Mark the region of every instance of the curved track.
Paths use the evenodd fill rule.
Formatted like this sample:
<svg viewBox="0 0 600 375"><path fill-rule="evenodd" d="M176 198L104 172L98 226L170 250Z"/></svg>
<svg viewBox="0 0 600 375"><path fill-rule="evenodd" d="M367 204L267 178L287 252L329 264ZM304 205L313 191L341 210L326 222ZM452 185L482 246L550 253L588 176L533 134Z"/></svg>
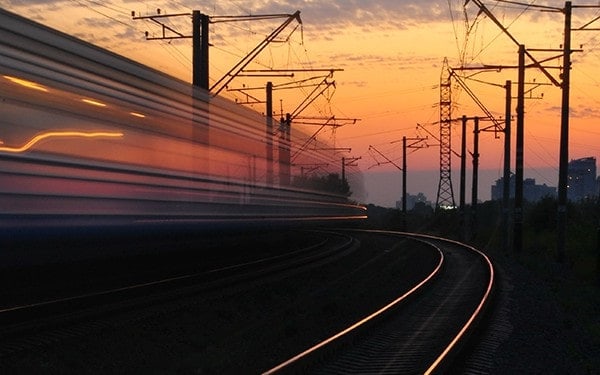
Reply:
<svg viewBox="0 0 600 375"><path fill-rule="evenodd" d="M446 239L415 234L387 232L373 232L393 236L405 236L418 239L439 249L443 254L442 263L417 286L382 309L324 341L265 372L267 374L296 371L307 371L317 374L329 374L438 373L450 366L452 360L466 340L489 302L494 284L493 266L487 256L472 247Z"/></svg>
<svg viewBox="0 0 600 375"><path fill-rule="evenodd" d="M2 332L3 337L14 336L0 346L0 368L8 371L28 369L35 372L50 364L58 372L67 365L70 371L110 368L115 371L138 372L151 364L171 373L259 373L271 368L271 372L332 373L374 373L423 372L440 358L434 369L444 368L471 329L466 328L459 334L472 308L452 296L466 294L467 280L476 281L484 263L475 255L463 257L461 253L472 252L460 245L442 240L398 233L371 231L342 231L331 253L327 246L291 258L279 257L259 262L246 261L236 262L239 266L220 270L223 282L202 276L162 290L141 287L131 300L118 295L107 310L98 307L93 295L85 297L93 302L80 301L93 315L59 317L47 326L35 311L32 320L40 321L44 330L37 333L36 322L23 339L10 328ZM136 348L125 361L118 361L123 350L129 351ZM276 243L288 249L298 238ZM158 291L158 299L143 296ZM480 283L474 283L471 290L481 290ZM183 293L171 293L170 289L184 289ZM157 357L155 350L158 343L162 354ZM458 274L462 275L463 282L457 284ZM454 329L443 330L450 323Z"/></svg>

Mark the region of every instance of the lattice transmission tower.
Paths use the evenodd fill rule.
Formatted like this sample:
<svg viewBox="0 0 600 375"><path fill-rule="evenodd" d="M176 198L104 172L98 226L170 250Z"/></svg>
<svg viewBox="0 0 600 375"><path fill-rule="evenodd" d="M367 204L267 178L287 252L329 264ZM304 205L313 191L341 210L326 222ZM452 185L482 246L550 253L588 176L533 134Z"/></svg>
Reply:
<svg viewBox="0 0 600 375"><path fill-rule="evenodd" d="M440 176L436 204L436 209L447 207L456 207L455 203L451 178L451 111L452 107L451 98L451 76L447 58L444 58L440 79L440 137Z"/></svg>

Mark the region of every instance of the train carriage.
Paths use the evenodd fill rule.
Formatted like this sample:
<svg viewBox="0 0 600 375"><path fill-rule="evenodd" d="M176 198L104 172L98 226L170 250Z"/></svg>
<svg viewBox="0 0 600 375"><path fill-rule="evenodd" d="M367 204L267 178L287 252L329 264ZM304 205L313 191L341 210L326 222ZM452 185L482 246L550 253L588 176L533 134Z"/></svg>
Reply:
<svg viewBox="0 0 600 375"><path fill-rule="evenodd" d="M278 136L266 135L265 116L224 98L212 96L207 92L158 71L16 15L0 9L0 228L6 233L25 226L124 225L145 222L236 222L319 220L359 220L365 217L365 207L349 202L347 195L293 186L268 176L277 176L283 167L277 157L277 146L273 145L274 159L267 158L267 145L278 140ZM335 159L335 155L313 150L303 150L298 162L307 163ZM295 130L296 140L309 137Z"/></svg>

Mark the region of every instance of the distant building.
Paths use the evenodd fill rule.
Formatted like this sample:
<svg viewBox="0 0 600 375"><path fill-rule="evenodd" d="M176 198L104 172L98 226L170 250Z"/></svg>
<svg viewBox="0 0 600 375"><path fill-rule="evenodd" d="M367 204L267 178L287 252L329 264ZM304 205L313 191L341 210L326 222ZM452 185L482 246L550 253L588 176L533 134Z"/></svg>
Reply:
<svg viewBox="0 0 600 375"><path fill-rule="evenodd" d="M423 203L428 206L432 206L432 202L428 201L426 197L423 193L422 194L421 192L416 195L412 195L407 193L406 202L406 207L407 211L413 209L417 203ZM398 209L402 209L402 201L400 200L401 201L396 201L396 208Z"/></svg>
<svg viewBox="0 0 600 375"><path fill-rule="evenodd" d="M585 158L571 160L568 165L568 183L567 196L569 200L576 201L598 197L598 185L596 173L596 161L595 157L587 157Z"/></svg>
<svg viewBox="0 0 600 375"><path fill-rule="evenodd" d="M496 180L494 185L491 186L491 200L502 200L504 191L504 177L499 178L501 179ZM509 194L510 198L514 198L515 190L515 175L511 174L509 185Z"/></svg>
<svg viewBox="0 0 600 375"><path fill-rule="evenodd" d="M535 179L529 178L523 179L523 199L527 201L534 202L538 201L545 197L555 197L557 194L556 187L551 187L544 184L540 185L536 184ZM492 200L503 200L503 185L504 179L503 177L495 181L494 185L491 186L491 196ZM510 198L514 198L515 192L515 175L511 175L510 180Z"/></svg>

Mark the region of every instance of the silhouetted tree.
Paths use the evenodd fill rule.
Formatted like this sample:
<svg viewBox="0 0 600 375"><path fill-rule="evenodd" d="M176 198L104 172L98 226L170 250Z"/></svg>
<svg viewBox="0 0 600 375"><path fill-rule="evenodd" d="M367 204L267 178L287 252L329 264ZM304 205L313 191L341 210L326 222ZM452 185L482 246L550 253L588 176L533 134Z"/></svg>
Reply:
<svg viewBox="0 0 600 375"><path fill-rule="evenodd" d="M314 190L335 194L349 197L352 193L349 185L347 181L340 178L339 174L331 173L325 176L298 176L294 178L293 185L294 186Z"/></svg>

